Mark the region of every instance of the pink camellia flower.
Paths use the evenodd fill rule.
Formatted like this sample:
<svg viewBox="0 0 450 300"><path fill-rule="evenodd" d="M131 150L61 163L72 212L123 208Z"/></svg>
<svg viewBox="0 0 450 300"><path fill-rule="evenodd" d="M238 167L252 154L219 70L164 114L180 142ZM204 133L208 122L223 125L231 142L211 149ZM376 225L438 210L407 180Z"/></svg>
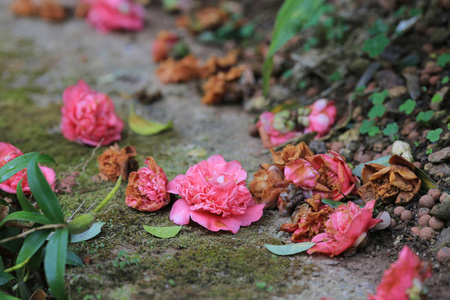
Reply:
<svg viewBox="0 0 450 300"><path fill-rule="evenodd" d="M406 246L404 246L400 253L397 261L391 265L389 269L385 271L382 280L378 287L375 295L369 295L368 300L387 300L394 299L398 300L421 299L421 293L423 289L423 281L431 276L432 272L430 264L420 260L418 256L412 252L410 248Z"/></svg>
<svg viewBox="0 0 450 300"><path fill-rule="evenodd" d="M355 184L356 180L345 160L340 154L329 150L327 154L319 154L312 156L307 156L303 159L298 159L287 164L284 171L285 176L285 180L290 181L304 190L307 197L309 197L313 194L319 194L324 199L328 199L336 201L340 200L355 190ZM309 194L307 191L311 191Z"/></svg>
<svg viewBox="0 0 450 300"><path fill-rule="evenodd" d="M167 205L170 201L170 194L166 191L167 179L166 174L160 166L158 166L152 157L148 157L144 163L148 166L139 169L139 170L130 174L129 178L129 182L126 189L126 203L128 206L141 211L152 212L158 210Z"/></svg>
<svg viewBox="0 0 450 300"><path fill-rule="evenodd" d="M327 134L332 126L333 126L336 118L337 113L337 109L333 101L328 101L325 99L319 99L310 106L311 111L308 117L309 121L309 126L305 129L305 133L312 132L316 131L319 138Z"/></svg>
<svg viewBox="0 0 450 300"><path fill-rule="evenodd" d="M372 212L376 201L369 201L364 208L361 208L352 202L350 202L346 205L341 205L330 215L326 225L325 232L315 236L311 241L317 244L308 250L309 255L315 252L322 253L331 257L338 255L346 251L356 251L357 246L363 241L369 230L382 220L373 218L372 217Z"/></svg>
<svg viewBox="0 0 450 300"><path fill-rule="evenodd" d="M272 148L285 143L290 140L296 137L300 137L303 133L302 132L292 131L282 132L275 129L273 125L275 114L271 112L266 111L260 115L259 120L257 123L258 130L260 134L264 147L268 148Z"/></svg>
<svg viewBox="0 0 450 300"><path fill-rule="evenodd" d="M85 1L91 5L87 17L87 21L99 31L105 33L115 30L120 30L139 31L143 29L144 25L145 10L141 5L130 0L90 0Z"/></svg>
<svg viewBox="0 0 450 300"><path fill-rule="evenodd" d="M61 110L62 118L60 126L64 137L71 141L75 141L96 147L99 143L103 146L111 144L113 142L121 139L121 132L124 126L124 122L119 118L115 112L113 101L106 95L92 90L84 81L80 80L77 84L66 88L63 94L63 101L64 105Z"/></svg>
<svg viewBox="0 0 450 300"><path fill-rule="evenodd" d="M0 189L8 193L16 194L17 186L22 179L22 189L25 194L31 194L30 188L28 184L26 173L26 169L20 171L5 181L0 184ZM21 151L12 145L8 143L0 142L0 168L4 166L5 164L19 156L24 155ZM40 166L41 171L51 187L54 188L55 182L55 173L53 169L45 167Z"/></svg>
<svg viewBox="0 0 450 300"><path fill-rule="evenodd" d="M168 192L178 194L183 198L176 201L173 206L170 213L170 219L175 223L181 225L185 225L189 223L190 218L195 222L212 231L226 230L236 234L241 226L247 226L261 218L265 204L256 204L249 191L246 186L245 180L248 175L239 162L235 161L228 162L220 155L214 155L187 170L186 175L179 175L168 184Z"/></svg>

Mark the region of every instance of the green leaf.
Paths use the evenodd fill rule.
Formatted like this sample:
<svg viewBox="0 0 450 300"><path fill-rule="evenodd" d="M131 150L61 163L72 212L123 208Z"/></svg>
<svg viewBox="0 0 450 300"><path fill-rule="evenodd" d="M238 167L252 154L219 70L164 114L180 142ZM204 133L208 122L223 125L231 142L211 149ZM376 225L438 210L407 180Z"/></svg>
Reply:
<svg viewBox="0 0 450 300"><path fill-rule="evenodd" d="M2 270L0 270L0 286L4 285L5 284L14 279L15 279L15 277L9 273L5 272ZM8 299L6 298L0 297L0 299ZM3 296L1 293L0 295ZM18 298L13 298L16 299Z"/></svg>
<svg viewBox="0 0 450 300"><path fill-rule="evenodd" d="M375 121L374 120L370 120L365 119L362 123L359 129L359 130L361 134L365 134L368 133L369 129L373 126L374 126Z"/></svg>
<svg viewBox="0 0 450 300"><path fill-rule="evenodd" d="M368 115L370 119L374 119L377 117L382 117L386 111L386 109L383 104L377 104L373 106L369 112Z"/></svg>
<svg viewBox="0 0 450 300"><path fill-rule="evenodd" d="M433 149L429 148L431 149L427 149L426 152L426 154L430 154L433 153Z"/></svg>
<svg viewBox="0 0 450 300"><path fill-rule="evenodd" d="M441 81L442 84L448 84L446 83L450 82L450 77L449 76L445 76Z"/></svg>
<svg viewBox="0 0 450 300"><path fill-rule="evenodd" d="M23 177L19 182L16 189L18 200L24 212L25 211L39 213L38 209L35 208L25 196L23 192L22 185Z"/></svg>
<svg viewBox="0 0 450 300"><path fill-rule="evenodd" d="M0 227L0 240L14 236L15 236L21 233L21 229L7 226L3 227ZM23 243L23 239L15 239L5 243L0 244L2 245L0 246L12 252L17 253L19 252L21 247Z"/></svg>
<svg viewBox="0 0 450 300"><path fill-rule="evenodd" d="M98 235L101 231L101 229L105 223L106 222L95 222L89 229L84 232L77 234L71 234L70 239L70 243L74 243L83 241L88 240Z"/></svg>
<svg viewBox="0 0 450 300"><path fill-rule="evenodd" d="M78 266L80 267L84 265L84 264L81 258L76 254L72 251L68 249L67 251L66 262L67 265Z"/></svg>
<svg viewBox="0 0 450 300"><path fill-rule="evenodd" d="M385 91L375 93L370 96L369 99L371 99L373 104L375 105L378 104L383 104L384 102L384 101L388 95L388 90L383 90Z"/></svg>
<svg viewBox="0 0 450 300"><path fill-rule="evenodd" d="M415 169L414 173L420 178L422 182L421 187L422 190L428 191L429 189L438 188L439 188L438 184L428 176L425 172L418 168L415 168Z"/></svg>
<svg viewBox="0 0 450 300"><path fill-rule="evenodd" d="M440 136L440 135L443 131L443 129L441 128L439 128L435 130L430 130L427 135L427 139L431 141L431 142L435 142L439 140Z"/></svg>
<svg viewBox="0 0 450 300"><path fill-rule="evenodd" d="M427 122L431 119L434 113L433 110L428 110L430 111L422 112L424 111L419 112L419 113L416 118L416 121L421 122L419 121Z"/></svg>
<svg viewBox="0 0 450 300"><path fill-rule="evenodd" d="M416 101L409 99L410 100L406 100L403 104L399 106L399 111L401 112L403 111L408 115L412 113L416 105Z"/></svg>
<svg viewBox="0 0 450 300"><path fill-rule="evenodd" d="M386 136L390 136L396 134L398 132L399 128L397 124L397 123L393 122L395 123L389 123L383 131L383 134Z"/></svg>
<svg viewBox="0 0 450 300"><path fill-rule="evenodd" d="M321 202L333 208L334 209L335 209L341 205L346 205L346 203L338 201L334 201L329 199L322 199Z"/></svg>
<svg viewBox="0 0 450 300"><path fill-rule="evenodd" d="M314 246L317 243L309 242L304 242L302 243L298 243L283 245L272 245L266 244L264 245L268 250L274 254L279 255L291 255L306 251L307 250Z"/></svg>
<svg viewBox="0 0 450 300"><path fill-rule="evenodd" d="M131 130L137 134L147 136L156 134L169 129L173 127L173 125L171 121L165 124L160 123L148 120L145 119L135 114L133 105L130 103L129 110L129 114L128 123Z"/></svg>
<svg viewBox="0 0 450 300"><path fill-rule="evenodd" d="M53 235L50 239L46 247L46 251L44 261L44 267L46 279L48 284L56 298L62 300L67 299L67 296L65 292L65 283L64 279L66 259L67 255L68 231L67 227L62 229L57 229Z"/></svg>
<svg viewBox="0 0 450 300"><path fill-rule="evenodd" d="M363 168L365 164L370 164L374 163L386 166L389 166L389 159L392 157L390 156L386 156L370 161L369 162L360 164L357 166L352 170L352 174L360 178L361 178L361 173Z"/></svg>
<svg viewBox="0 0 450 300"><path fill-rule="evenodd" d="M332 82L341 80L342 78L342 77L339 71L337 70L331 74L328 79L330 80L328 81L332 81Z"/></svg>
<svg viewBox="0 0 450 300"><path fill-rule="evenodd" d="M12 160L0 168L0 184L14 175L18 172L26 168L27 168L28 164L34 157L38 156L37 163L55 163L54 159L48 155L42 154L35 152L24 154Z"/></svg>
<svg viewBox="0 0 450 300"><path fill-rule="evenodd" d="M316 16L318 11L320 10L324 0L318 0L314 1L306 0L285 0L277 15L273 32L271 44L263 66L263 87L264 95L267 95L269 88L269 81L273 66L273 55L303 28L306 23L310 20L311 16Z"/></svg>
<svg viewBox="0 0 450 300"><path fill-rule="evenodd" d="M364 42L362 50L368 53L371 58L373 58L379 55L384 51L385 47L389 45L390 41L384 34L381 33L372 38L368 39Z"/></svg>
<svg viewBox="0 0 450 300"><path fill-rule="evenodd" d="M443 100L443 96L440 94L436 94L432 97L431 102L433 103L437 103L442 101Z"/></svg>
<svg viewBox="0 0 450 300"><path fill-rule="evenodd" d="M379 127L374 125L375 126L371 126L368 131L368 135L370 136L374 136L378 134L379 132L380 134L380 130Z"/></svg>
<svg viewBox="0 0 450 300"><path fill-rule="evenodd" d="M437 61L438 66L443 67L445 67L449 62L450 64L450 53L445 53L438 56Z"/></svg>
<svg viewBox="0 0 450 300"><path fill-rule="evenodd" d="M32 222L34 223L47 225L48 224L52 224L52 222L44 215L38 213L23 211L19 211L10 214L5 218L4 218L0 224L0 228L6 222L10 220L19 220Z"/></svg>
<svg viewBox="0 0 450 300"><path fill-rule="evenodd" d="M382 19L377 19L375 22L374 21L368 31L371 35L374 35L382 33L382 34L387 33L388 29L388 25L385 23L384 23Z"/></svg>
<svg viewBox="0 0 450 300"><path fill-rule="evenodd" d="M162 238L170 238L176 236L180 231L182 227L183 226L179 226L159 227L153 227L145 225L143 225L144 229L149 233L157 237Z"/></svg>
<svg viewBox="0 0 450 300"><path fill-rule="evenodd" d="M27 177L30 188L33 196L40 208L44 214L48 219L54 223L59 224L64 223L64 216L62 211L61 206L56 196L42 172L37 162L39 156L34 156L30 161L28 165L27 173Z"/></svg>
<svg viewBox="0 0 450 300"><path fill-rule="evenodd" d="M22 247L20 251L16 260L16 265L17 265L23 262L28 259L32 256L39 250L46 240L49 235L51 231L52 230L39 230L28 235L25 239Z"/></svg>

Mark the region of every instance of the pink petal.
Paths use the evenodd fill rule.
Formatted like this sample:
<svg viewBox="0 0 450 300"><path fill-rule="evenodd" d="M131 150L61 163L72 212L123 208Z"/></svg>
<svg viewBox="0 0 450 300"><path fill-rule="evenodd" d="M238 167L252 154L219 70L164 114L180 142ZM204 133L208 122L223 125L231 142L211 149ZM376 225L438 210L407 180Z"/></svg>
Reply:
<svg viewBox="0 0 450 300"><path fill-rule="evenodd" d="M227 218L222 217L218 215L207 212L205 211L197 210L191 212L191 217L193 221L206 228L212 231L216 232L220 230L224 230L232 232L236 234L240 227L240 225L231 220Z"/></svg>
<svg viewBox="0 0 450 300"><path fill-rule="evenodd" d="M178 199L173 205L169 216L170 220L179 225L185 225L189 223L191 212L189 204L187 203L185 199Z"/></svg>
<svg viewBox="0 0 450 300"><path fill-rule="evenodd" d="M227 218L231 220L235 223L240 225L241 226L247 226L254 222L258 221L262 216L265 204L259 204L248 207L244 214L240 215L234 215L227 217Z"/></svg>

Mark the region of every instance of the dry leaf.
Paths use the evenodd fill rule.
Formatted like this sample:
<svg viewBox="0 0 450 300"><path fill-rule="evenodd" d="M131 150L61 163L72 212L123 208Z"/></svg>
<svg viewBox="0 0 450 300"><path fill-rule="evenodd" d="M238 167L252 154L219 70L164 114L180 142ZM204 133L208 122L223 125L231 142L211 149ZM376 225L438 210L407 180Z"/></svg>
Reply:
<svg viewBox="0 0 450 300"><path fill-rule="evenodd" d="M222 102L227 93L235 92L234 93L233 97L228 97L234 100L240 97L236 97L236 95L240 95L241 93L239 89L235 89L232 83L238 80L245 68L244 66L240 65L229 70L227 73L221 72L214 76L211 76L208 80L203 86L204 95L202 99L202 104L212 105L217 104Z"/></svg>

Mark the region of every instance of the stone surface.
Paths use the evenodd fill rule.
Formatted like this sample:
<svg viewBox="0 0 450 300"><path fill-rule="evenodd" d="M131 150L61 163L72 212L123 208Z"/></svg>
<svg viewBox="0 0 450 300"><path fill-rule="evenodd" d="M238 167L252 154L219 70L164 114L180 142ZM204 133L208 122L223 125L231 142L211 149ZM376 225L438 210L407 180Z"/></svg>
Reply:
<svg viewBox="0 0 450 300"><path fill-rule="evenodd" d="M450 158L450 147L446 147L436 152L432 153L428 156L428 160L433 163L439 163L444 161Z"/></svg>
<svg viewBox="0 0 450 300"><path fill-rule="evenodd" d="M444 202L436 205L431 209L430 213L431 215L436 217L441 220L445 221L450 220L450 202Z"/></svg>
<svg viewBox="0 0 450 300"><path fill-rule="evenodd" d="M440 177L445 177L450 176L450 166L447 164L436 164L438 165L434 165L429 169L429 173L432 175L434 175Z"/></svg>

